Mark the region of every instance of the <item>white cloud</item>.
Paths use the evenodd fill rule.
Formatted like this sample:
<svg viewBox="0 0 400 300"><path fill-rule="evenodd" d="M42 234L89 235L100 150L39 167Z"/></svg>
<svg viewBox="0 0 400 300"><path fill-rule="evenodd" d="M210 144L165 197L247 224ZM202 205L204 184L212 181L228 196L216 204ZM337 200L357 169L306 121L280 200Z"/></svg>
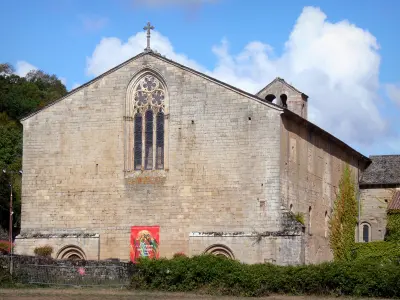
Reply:
<svg viewBox="0 0 400 300"><path fill-rule="evenodd" d="M309 96L309 119L313 122L354 146L364 146L377 141L381 137L389 134L388 126L376 105L378 98L380 56L378 52L379 46L374 36L368 32L346 21L335 23L327 21L326 16L320 9L306 6L299 17L285 45L285 49L280 57L274 58L272 47L259 41L250 42L240 53L233 55L229 52L228 42L224 40L212 49L217 58L216 66L211 70L207 70L186 56L175 52L170 41L156 31L152 34L152 48L171 59L250 92L256 92L276 77L282 77ZM96 76L127 59L143 51L146 45L145 33L141 31L124 42L117 38L103 38L96 47L91 57L87 58L87 74Z"/></svg>
<svg viewBox="0 0 400 300"><path fill-rule="evenodd" d="M385 86L386 92L387 94L390 99L396 104L400 106L400 86L393 84L388 84Z"/></svg>
<svg viewBox="0 0 400 300"><path fill-rule="evenodd" d="M90 15L81 15L79 16L78 16L82 23L83 30L87 32L91 32L98 31L106 27L109 22L109 18L105 17Z"/></svg>
<svg viewBox="0 0 400 300"><path fill-rule="evenodd" d="M107 38L103 38L96 47L91 57L87 57L87 67L86 72L87 74L96 76L104 72L137 54L143 51L146 47L146 32L140 32L135 35L130 37L126 43L115 37ZM163 36L158 31L153 31L151 37L151 48L159 52L169 58L190 67L205 71L206 70L194 61L189 59L184 54L176 54L168 38Z"/></svg>
<svg viewBox="0 0 400 300"><path fill-rule="evenodd" d="M21 77L27 76L26 75L27 73L32 70L37 70L39 69L35 66L25 61L17 61L15 70L15 74L16 74Z"/></svg>

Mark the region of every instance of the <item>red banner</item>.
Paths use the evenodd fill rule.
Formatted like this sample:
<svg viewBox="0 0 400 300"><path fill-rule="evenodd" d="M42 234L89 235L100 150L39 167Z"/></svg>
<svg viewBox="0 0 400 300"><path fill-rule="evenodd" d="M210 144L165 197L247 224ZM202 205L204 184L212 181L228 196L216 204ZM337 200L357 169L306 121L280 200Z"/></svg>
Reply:
<svg viewBox="0 0 400 300"><path fill-rule="evenodd" d="M153 258L159 258L159 226L132 226L131 229L130 254L130 258L132 262L136 262L138 258L142 257Z"/></svg>

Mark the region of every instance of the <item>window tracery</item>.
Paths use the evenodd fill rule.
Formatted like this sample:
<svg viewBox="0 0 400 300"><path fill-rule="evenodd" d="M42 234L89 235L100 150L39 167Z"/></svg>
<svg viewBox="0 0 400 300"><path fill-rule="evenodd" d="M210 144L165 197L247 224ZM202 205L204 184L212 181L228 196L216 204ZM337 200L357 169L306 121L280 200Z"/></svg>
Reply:
<svg viewBox="0 0 400 300"><path fill-rule="evenodd" d="M165 117L165 89L161 82L152 74L147 74L140 79L135 88L133 96L133 111L134 125L133 144L134 150L133 152L134 170L145 170L164 169L164 139Z"/></svg>

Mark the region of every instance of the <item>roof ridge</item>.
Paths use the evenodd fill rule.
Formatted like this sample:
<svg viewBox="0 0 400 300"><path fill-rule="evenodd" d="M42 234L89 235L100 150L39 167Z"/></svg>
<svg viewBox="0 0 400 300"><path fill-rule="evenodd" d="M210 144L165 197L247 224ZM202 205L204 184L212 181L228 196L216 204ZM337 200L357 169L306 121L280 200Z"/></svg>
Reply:
<svg viewBox="0 0 400 300"><path fill-rule="evenodd" d="M135 59L136 59L141 56L152 53L150 52L142 52L138 54L125 61L114 67L94 78L81 85L74 89L73 89L63 96L49 103L43 107L41 107L38 109L20 118L20 121L23 121L27 119L45 109L61 101L67 97L71 95L89 85L99 79L109 74L128 63Z"/></svg>
<svg viewBox="0 0 400 300"><path fill-rule="evenodd" d="M296 92L301 94L305 96L307 98L309 98L310 97L296 88L291 84L290 84L284 80L285 79L281 77L277 77L274 79L260 90L255 94L257 95L259 94L266 89L275 82L278 81L287 86Z"/></svg>

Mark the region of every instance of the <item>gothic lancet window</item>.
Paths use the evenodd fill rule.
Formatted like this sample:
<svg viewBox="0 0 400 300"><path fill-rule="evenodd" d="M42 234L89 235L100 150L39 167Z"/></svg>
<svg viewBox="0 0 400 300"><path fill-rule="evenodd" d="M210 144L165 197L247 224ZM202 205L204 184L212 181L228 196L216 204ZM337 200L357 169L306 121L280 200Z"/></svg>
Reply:
<svg viewBox="0 0 400 300"><path fill-rule="evenodd" d="M153 112L151 109L147 110L146 115L145 122L146 120L145 129L145 169L149 170L153 169Z"/></svg>
<svg viewBox="0 0 400 300"><path fill-rule="evenodd" d="M164 169L164 126L165 106L164 102L165 96L165 89L159 80L151 74L147 74L141 78L134 91L133 103L134 119L133 124L134 128L133 139L133 161L135 170L143 170Z"/></svg>
<svg viewBox="0 0 400 300"><path fill-rule="evenodd" d="M142 160L142 115L138 112L135 117L134 128L134 169L136 170L141 170Z"/></svg>
<svg viewBox="0 0 400 300"><path fill-rule="evenodd" d="M157 122L156 127L157 125L156 146L156 169L163 169L164 165L164 113L160 111L157 115Z"/></svg>

